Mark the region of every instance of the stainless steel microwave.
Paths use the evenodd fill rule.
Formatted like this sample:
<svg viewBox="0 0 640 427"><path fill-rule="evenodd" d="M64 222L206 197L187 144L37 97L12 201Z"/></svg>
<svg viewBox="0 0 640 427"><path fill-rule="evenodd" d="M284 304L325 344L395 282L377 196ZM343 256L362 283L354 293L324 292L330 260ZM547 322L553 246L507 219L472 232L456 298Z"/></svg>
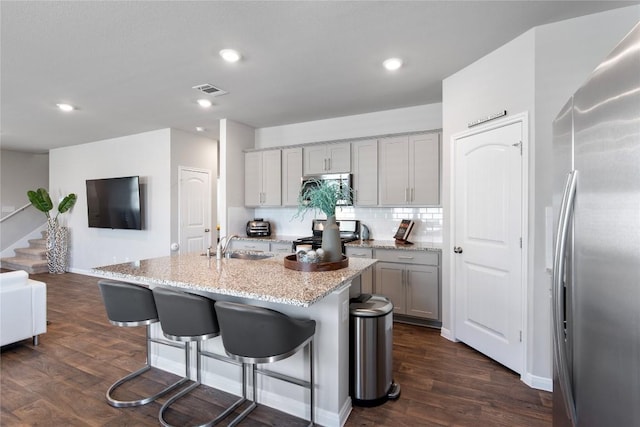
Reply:
<svg viewBox="0 0 640 427"><path fill-rule="evenodd" d="M328 181L335 182L339 189L342 196L337 203L338 206L350 206L353 204L352 197L352 174L344 173L346 174L331 174L309 175L303 177L302 179L301 194L304 195L306 191L314 186L317 186L320 181Z"/></svg>

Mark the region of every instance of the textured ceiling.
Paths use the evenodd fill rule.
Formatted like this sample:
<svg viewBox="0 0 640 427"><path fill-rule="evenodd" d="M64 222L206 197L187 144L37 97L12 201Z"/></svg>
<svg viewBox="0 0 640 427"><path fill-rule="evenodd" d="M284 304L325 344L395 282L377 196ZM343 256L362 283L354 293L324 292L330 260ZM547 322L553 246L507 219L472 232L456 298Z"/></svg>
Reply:
<svg viewBox="0 0 640 427"><path fill-rule="evenodd" d="M605 1L290 1L197 1L75 1L0 1L1 29L0 121L2 149L41 152L54 148L171 127L195 133L195 126L203 126L208 137L218 139L218 119L229 118L257 128L440 102L442 80L534 26L637 3ZM242 51L244 60L235 64L224 63L216 52L228 46ZM220 98L203 95L191 87L206 82L230 92ZM379 64L389 56L401 56L406 66L394 74L385 71ZM63 101L79 107L72 114L62 114L54 106ZM195 103L201 97L209 97L215 105L207 111Z"/></svg>

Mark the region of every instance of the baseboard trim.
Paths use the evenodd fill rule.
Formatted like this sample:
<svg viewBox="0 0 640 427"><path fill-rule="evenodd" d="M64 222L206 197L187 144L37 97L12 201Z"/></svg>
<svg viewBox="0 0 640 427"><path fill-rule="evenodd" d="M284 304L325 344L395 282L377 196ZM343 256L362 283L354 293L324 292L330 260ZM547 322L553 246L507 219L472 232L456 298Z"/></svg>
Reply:
<svg viewBox="0 0 640 427"><path fill-rule="evenodd" d="M459 342L459 340L455 338L452 333L449 329L443 327L442 329L441 327L441 335L442 337L447 339L450 341L455 342Z"/></svg>
<svg viewBox="0 0 640 427"><path fill-rule="evenodd" d="M553 382L551 378L533 375L530 373L526 373L521 376L521 380L530 387L536 389L551 392L553 391Z"/></svg>

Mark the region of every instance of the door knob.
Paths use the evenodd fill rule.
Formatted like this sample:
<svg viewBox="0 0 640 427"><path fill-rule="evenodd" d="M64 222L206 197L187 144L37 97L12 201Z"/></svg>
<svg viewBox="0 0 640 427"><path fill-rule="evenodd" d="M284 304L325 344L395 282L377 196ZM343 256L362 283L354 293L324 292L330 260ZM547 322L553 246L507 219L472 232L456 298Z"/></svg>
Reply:
<svg viewBox="0 0 640 427"><path fill-rule="evenodd" d="M455 253L459 254L463 252L463 249L461 247L457 246L453 248L454 252Z"/></svg>

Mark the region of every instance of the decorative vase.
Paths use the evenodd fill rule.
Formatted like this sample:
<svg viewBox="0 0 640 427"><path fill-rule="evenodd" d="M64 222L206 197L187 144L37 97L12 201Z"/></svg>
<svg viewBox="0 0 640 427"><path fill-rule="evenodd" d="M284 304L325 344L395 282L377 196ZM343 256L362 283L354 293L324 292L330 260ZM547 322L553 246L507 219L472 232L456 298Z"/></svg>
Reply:
<svg viewBox="0 0 640 427"><path fill-rule="evenodd" d="M47 260L48 268L50 273L60 274L66 271L68 247L68 231L66 227L61 227L56 219L51 218L47 220L47 236L46 240Z"/></svg>
<svg viewBox="0 0 640 427"><path fill-rule="evenodd" d="M338 225L337 226L335 215L332 215L327 218L322 236L322 248L324 252L324 262L336 262L342 260L342 245L340 237L340 233Z"/></svg>

